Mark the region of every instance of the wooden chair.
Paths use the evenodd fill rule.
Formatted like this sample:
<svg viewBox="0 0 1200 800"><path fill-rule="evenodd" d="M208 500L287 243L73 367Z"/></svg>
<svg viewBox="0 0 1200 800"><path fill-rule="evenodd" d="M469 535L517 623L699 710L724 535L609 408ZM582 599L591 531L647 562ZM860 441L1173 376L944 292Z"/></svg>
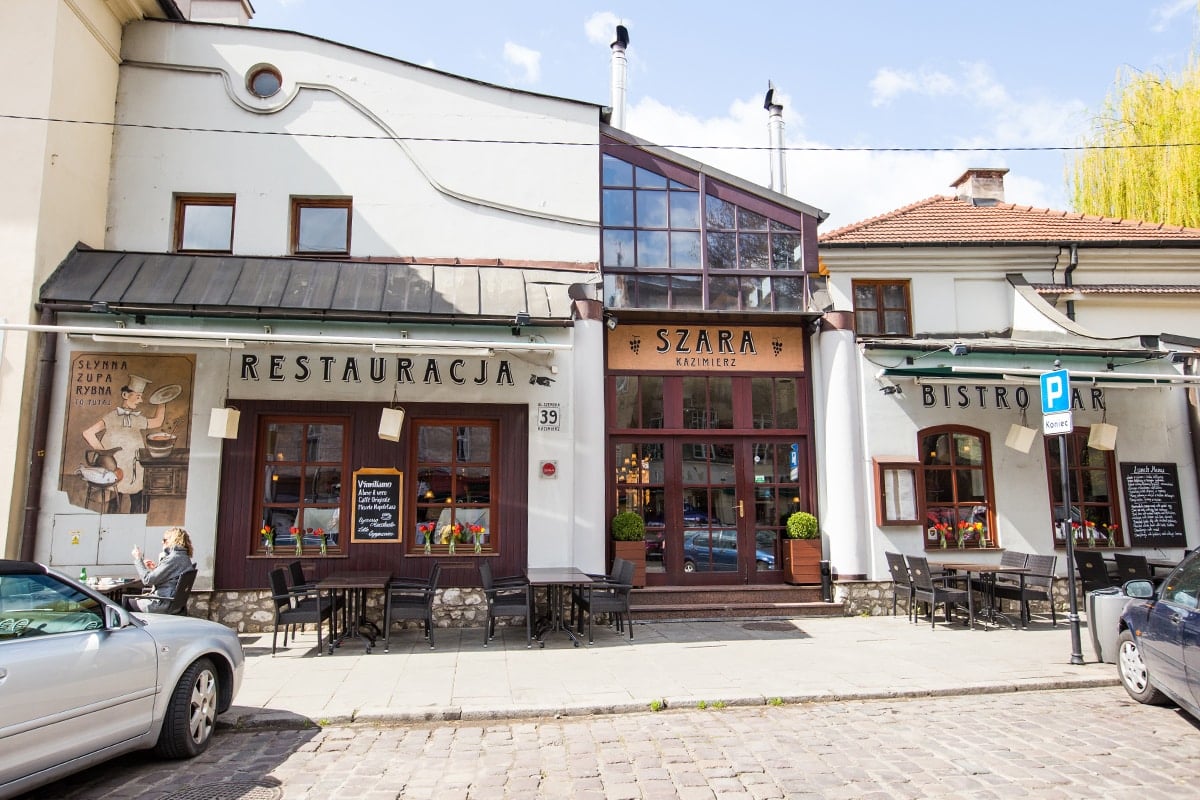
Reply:
<svg viewBox="0 0 1200 800"><path fill-rule="evenodd" d="M500 586L496 584L486 559L481 559L479 563L480 576L487 606L487 615L485 623L484 646L487 647L495 632L495 622L497 617L525 617L527 648L532 646L532 588L527 581Z"/></svg>
<svg viewBox="0 0 1200 800"><path fill-rule="evenodd" d="M602 613L612 614L614 625L619 634L624 624L629 627L629 640L633 640L633 630L630 606L630 596L636 565L632 561L617 559L619 563L615 581L602 580L585 587L579 600L580 620L576 630L582 634L582 615L585 611L588 616L588 640L590 645L594 643L592 620L595 614Z"/></svg>
<svg viewBox="0 0 1200 800"><path fill-rule="evenodd" d="M432 608L440 579L441 567L440 562L434 562L429 578L422 584L416 584L411 581L400 579L390 581L386 594L385 618L384 625L385 652L390 651L390 635L393 621L406 620L419 620L423 622L424 634L432 650L435 646L432 619Z"/></svg>
<svg viewBox="0 0 1200 800"><path fill-rule="evenodd" d="M1010 599L1020 603L1022 623L1027 625L1031 618L1029 602L1035 600L1049 602L1053 628L1057 625L1056 612L1053 596L1054 573L1058 556L1029 555L1025 566L1033 571L1024 576L1023 592L1021 583L997 582L995 589L997 600Z"/></svg>
<svg viewBox="0 0 1200 800"><path fill-rule="evenodd" d="M168 601L167 607L160 611L149 613L156 613L187 616L187 604L198 570L193 569L181 574L178 580L174 595L169 597L153 593L148 593L128 595L123 599L123 604L128 609L134 611L141 611L136 601L143 600L155 600Z"/></svg>
<svg viewBox="0 0 1200 800"><path fill-rule="evenodd" d="M913 586L908 566L903 555L899 553L885 552L889 570L893 581L892 590L892 597L893 603L892 614L896 615L898 595L903 592L906 597L906 616L910 621L914 618Z"/></svg>
<svg viewBox="0 0 1200 800"><path fill-rule="evenodd" d="M272 642L272 655L275 656L277 635L281 627L285 629L284 645L287 646L287 627L311 623L315 625L318 639L317 646L318 654L322 648L322 624L331 617L333 604L331 598L322 598L319 593L313 590L304 590L294 591L288 587L284 568L275 568L269 574L275 617Z"/></svg>
<svg viewBox="0 0 1200 800"><path fill-rule="evenodd" d="M935 577L930 574L927 557L905 556L913 586L913 601L928 603L932 629L935 623L934 610L938 604L944 605L947 623L952 622L952 605L959 604L970 607L970 588L967 575L956 575ZM968 619L969 626L973 629L973 619L969 614ZM950 585L959 582L963 583L961 587Z"/></svg>

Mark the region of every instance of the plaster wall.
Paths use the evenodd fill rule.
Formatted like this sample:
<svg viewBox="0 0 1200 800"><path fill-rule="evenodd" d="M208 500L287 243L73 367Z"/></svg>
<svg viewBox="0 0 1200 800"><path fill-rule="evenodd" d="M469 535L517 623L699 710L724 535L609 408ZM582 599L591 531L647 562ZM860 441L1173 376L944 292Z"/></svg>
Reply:
<svg viewBox="0 0 1200 800"><path fill-rule="evenodd" d="M298 34L239 27L180 26L145 22L133 25L126 37L118 107L123 127L116 136L108 248L159 251L171 247L174 193L236 194L234 252L243 255L281 255L289 250L290 197L352 197L354 207L352 256L397 256L523 259L592 262L598 261L598 107L499 88ZM272 98L258 98L246 91L246 76L259 64L272 64L283 76L283 89ZM195 130L151 130L139 123L176 126Z"/></svg>

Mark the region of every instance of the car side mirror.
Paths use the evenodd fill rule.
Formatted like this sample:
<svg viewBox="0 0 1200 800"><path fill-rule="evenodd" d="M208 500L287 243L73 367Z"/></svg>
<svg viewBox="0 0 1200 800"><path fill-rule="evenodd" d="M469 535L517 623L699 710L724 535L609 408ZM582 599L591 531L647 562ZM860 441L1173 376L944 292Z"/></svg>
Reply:
<svg viewBox="0 0 1200 800"><path fill-rule="evenodd" d="M105 616L105 625L108 630L115 630L130 626L134 623L128 611L122 607L113 605L106 605Z"/></svg>
<svg viewBox="0 0 1200 800"><path fill-rule="evenodd" d="M1142 599L1148 599L1154 597L1155 593L1154 585L1151 581L1142 579L1128 581L1124 585L1123 590L1126 595L1133 598Z"/></svg>

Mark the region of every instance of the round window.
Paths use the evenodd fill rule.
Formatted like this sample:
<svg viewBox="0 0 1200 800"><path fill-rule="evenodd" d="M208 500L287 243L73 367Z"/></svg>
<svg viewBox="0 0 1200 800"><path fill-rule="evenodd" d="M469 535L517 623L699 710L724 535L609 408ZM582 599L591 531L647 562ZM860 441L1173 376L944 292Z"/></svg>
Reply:
<svg viewBox="0 0 1200 800"><path fill-rule="evenodd" d="M252 94L262 98L271 97L281 89L282 81L280 72L272 66L262 65L251 70L247 80L247 87Z"/></svg>

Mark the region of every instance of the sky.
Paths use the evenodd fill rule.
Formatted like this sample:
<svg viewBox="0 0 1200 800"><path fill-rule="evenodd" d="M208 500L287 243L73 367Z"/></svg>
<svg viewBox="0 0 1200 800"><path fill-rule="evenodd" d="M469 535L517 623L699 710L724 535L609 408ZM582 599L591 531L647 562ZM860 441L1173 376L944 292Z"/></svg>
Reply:
<svg viewBox="0 0 1200 800"><path fill-rule="evenodd" d="M822 233L937 195L952 194L951 183L969 167L1004 167L1007 202L1070 211L1069 168L1082 144L1125 71L1178 75L1196 51L1200 0L1010 0L1002 4L939 0L743 0L739 3L657 0L612 4L563 0L416 2L409 0L254 0L254 26L301 32L488 83L607 106L611 104L611 43L618 23L629 29L626 131L659 144L680 147L690 157L764 186L771 182L768 152L769 142L764 97L770 81L784 109L787 195L829 213Z"/></svg>

